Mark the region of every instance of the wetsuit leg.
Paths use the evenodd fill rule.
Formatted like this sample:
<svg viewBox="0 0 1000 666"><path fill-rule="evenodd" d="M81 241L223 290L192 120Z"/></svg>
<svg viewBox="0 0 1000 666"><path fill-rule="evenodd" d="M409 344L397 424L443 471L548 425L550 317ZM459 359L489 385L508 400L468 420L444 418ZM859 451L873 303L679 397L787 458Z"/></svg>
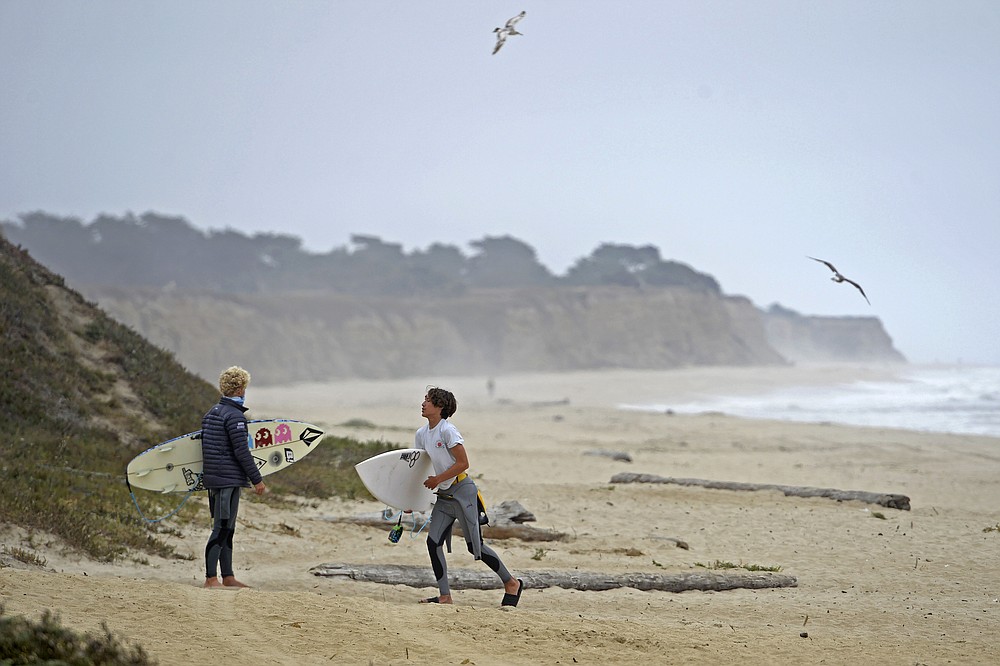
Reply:
<svg viewBox="0 0 1000 666"><path fill-rule="evenodd" d="M430 521L430 525L426 542L436 583L440 595L450 595L447 573L447 565L444 553L444 543L455 520L453 501L439 497L432 510Z"/></svg>
<svg viewBox="0 0 1000 666"><path fill-rule="evenodd" d="M490 567L501 579L505 583L513 578L495 551L483 542L479 520L478 500L479 496L478 490L471 478L462 481L456 489L455 496L460 510L457 518L461 526L466 539L467 548L476 560L480 559Z"/></svg>
<svg viewBox="0 0 1000 666"><path fill-rule="evenodd" d="M237 519L240 497L240 487L232 488L232 493L230 499L230 505L227 531L225 544L220 553L220 570L223 577L234 576L233 563L233 542Z"/></svg>
<svg viewBox="0 0 1000 666"><path fill-rule="evenodd" d="M232 559L233 537L238 509L240 492L238 487L216 489L209 489L209 501L210 513L213 519L213 529L206 546L205 556L206 562L206 578L216 578L220 565L224 576L233 576Z"/></svg>
<svg viewBox="0 0 1000 666"><path fill-rule="evenodd" d="M485 544L481 544L481 558L484 563L499 576L502 582L506 583L510 581L513 577L495 551ZM472 552L472 544L468 544L470 552Z"/></svg>

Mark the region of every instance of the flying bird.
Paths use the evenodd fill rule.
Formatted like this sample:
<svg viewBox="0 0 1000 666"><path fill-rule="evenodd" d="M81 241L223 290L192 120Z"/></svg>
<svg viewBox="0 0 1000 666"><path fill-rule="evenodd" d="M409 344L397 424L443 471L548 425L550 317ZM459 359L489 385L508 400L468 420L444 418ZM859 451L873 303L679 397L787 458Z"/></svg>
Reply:
<svg viewBox="0 0 1000 666"><path fill-rule="evenodd" d="M508 36L519 35L524 34L516 31L516 24L523 19L526 13L525 11L521 11L519 14L509 19L503 28L497 27L493 31L497 36L497 41L492 53L495 55L504 44Z"/></svg>
<svg viewBox="0 0 1000 666"><path fill-rule="evenodd" d="M830 279L837 283L841 283L845 282L850 284L857 288L861 294L870 305L870 302L861 286L857 283L843 276L836 268L833 264L827 261L809 256L806 256L809 258L826 265L835 275Z"/></svg>

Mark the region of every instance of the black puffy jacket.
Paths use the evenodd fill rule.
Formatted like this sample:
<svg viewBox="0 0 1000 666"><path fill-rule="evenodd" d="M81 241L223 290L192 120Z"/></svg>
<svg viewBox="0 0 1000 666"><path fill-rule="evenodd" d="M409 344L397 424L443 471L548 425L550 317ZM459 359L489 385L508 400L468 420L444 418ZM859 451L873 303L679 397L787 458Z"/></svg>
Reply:
<svg viewBox="0 0 1000 666"><path fill-rule="evenodd" d="M230 398L223 397L202 419L203 484L205 488L216 488L255 485L261 481L261 475L250 452L248 440L247 418L243 415L248 409Z"/></svg>

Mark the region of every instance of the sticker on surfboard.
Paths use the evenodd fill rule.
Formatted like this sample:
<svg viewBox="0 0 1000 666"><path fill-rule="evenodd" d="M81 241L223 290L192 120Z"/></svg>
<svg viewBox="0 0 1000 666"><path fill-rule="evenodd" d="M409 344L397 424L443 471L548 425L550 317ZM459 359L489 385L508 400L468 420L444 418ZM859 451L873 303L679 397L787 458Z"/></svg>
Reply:
<svg viewBox="0 0 1000 666"><path fill-rule="evenodd" d="M137 455L127 466L126 477L131 487L157 491L163 493L203 490L202 479L203 466L200 429L163 442ZM299 461L318 445L325 433L316 426L306 422L284 419L248 420L248 446L262 476L275 473Z"/></svg>
<svg viewBox="0 0 1000 666"><path fill-rule="evenodd" d="M425 450L412 448L391 451L380 454L356 464L355 468L364 485L375 498L386 505L401 511L429 511L435 497L433 491L424 487L423 482L434 473L429 457Z"/></svg>

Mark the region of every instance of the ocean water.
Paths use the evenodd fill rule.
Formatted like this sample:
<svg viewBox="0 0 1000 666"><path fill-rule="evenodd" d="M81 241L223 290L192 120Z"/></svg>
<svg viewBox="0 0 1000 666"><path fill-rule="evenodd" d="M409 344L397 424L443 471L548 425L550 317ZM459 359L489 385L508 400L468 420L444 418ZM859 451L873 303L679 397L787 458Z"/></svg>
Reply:
<svg viewBox="0 0 1000 666"><path fill-rule="evenodd" d="M786 420L801 422L827 422L863 426L899 428L920 431L983 435L1000 437L1000 366L914 366L902 369L897 379L892 381L863 381L828 386L794 387L753 395L717 397L698 402L671 404L619 405L623 409L632 409L681 413L720 412L738 417Z"/></svg>

